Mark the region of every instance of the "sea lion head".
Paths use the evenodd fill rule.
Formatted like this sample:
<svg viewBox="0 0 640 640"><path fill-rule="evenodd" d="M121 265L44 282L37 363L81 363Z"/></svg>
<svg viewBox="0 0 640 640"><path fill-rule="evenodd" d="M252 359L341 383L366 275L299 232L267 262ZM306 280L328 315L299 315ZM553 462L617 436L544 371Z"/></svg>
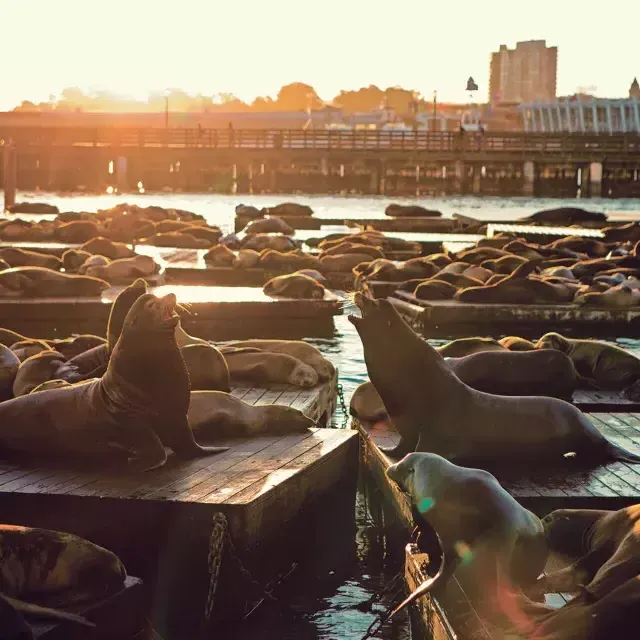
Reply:
<svg viewBox="0 0 640 640"><path fill-rule="evenodd" d="M24 292L28 292L32 287L31 279L29 277L25 272L19 268L11 268L3 270L0 274L0 291L4 291L6 296L11 294L20 295Z"/></svg>
<svg viewBox="0 0 640 640"><path fill-rule="evenodd" d="M145 280L138 278L130 285L121 291L113 303L108 323L107 335L109 352L112 351L122 331L125 319L133 305L141 296L147 292L147 284Z"/></svg>
<svg viewBox="0 0 640 640"><path fill-rule="evenodd" d="M553 349L564 352L567 352L568 341L561 335L553 331L542 336L535 345L536 349Z"/></svg>
<svg viewBox="0 0 640 640"><path fill-rule="evenodd" d="M386 473L389 479L396 483L402 491L408 494L412 497L419 512L424 513L435 505L435 499L433 495L434 477L445 462L444 458L435 454L425 453L410 453L401 460L387 468Z"/></svg>
<svg viewBox="0 0 640 640"><path fill-rule="evenodd" d="M581 509L558 509L545 516L542 520L548 545L551 550L572 556L583 555L589 551L590 538L594 525L602 518L612 512L599 510Z"/></svg>
<svg viewBox="0 0 640 640"><path fill-rule="evenodd" d="M150 293L144 293L134 302L125 319L122 334L127 335L143 333L169 332L173 335L179 320L179 316L176 311L177 301L175 294L170 293L162 297L158 297Z"/></svg>
<svg viewBox="0 0 640 640"><path fill-rule="evenodd" d="M265 405L258 408L264 412L263 418L268 427L267 432L271 435L286 435L300 433L304 433L311 428L320 426L316 422L307 416L302 412L292 407L281 405Z"/></svg>

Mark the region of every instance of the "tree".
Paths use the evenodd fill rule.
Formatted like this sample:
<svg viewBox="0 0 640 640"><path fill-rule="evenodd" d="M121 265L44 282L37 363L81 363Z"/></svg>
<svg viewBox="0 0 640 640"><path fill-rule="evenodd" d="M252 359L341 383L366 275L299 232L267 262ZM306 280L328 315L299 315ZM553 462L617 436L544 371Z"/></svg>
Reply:
<svg viewBox="0 0 640 640"><path fill-rule="evenodd" d="M375 85L371 85L368 87L355 90L340 91L339 95L332 101L334 105L341 108L347 113L372 111L379 108L384 99L384 92Z"/></svg>
<svg viewBox="0 0 640 640"><path fill-rule="evenodd" d="M319 97L313 87L304 83L295 82L282 87L278 93L276 102L278 110L285 111L305 111L309 108L314 110L322 108L325 104Z"/></svg>

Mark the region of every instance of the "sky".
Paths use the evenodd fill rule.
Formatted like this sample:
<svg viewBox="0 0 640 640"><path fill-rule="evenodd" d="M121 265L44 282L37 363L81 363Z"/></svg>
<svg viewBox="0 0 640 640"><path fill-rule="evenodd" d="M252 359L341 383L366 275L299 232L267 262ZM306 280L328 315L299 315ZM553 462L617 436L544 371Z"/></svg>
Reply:
<svg viewBox="0 0 640 640"><path fill-rule="evenodd" d="M618 0L610 4L564 0L492 0L478 1L398 0L326 0L311 2L287 0L108 0L0 0L0 21L3 47L0 110L11 109L23 100L44 101L69 86L110 91L139 98L171 88L210 95L228 91L249 102L258 95L275 95L282 85L297 81L312 84L322 99L330 100L341 90L374 84L382 88L396 85L419 91L429 100L436 90L440 102L467 102L466 81L472 75L479 87L476 100L487 100L490 53L505 44L512 48L518 40L545 39L549 46L558 46L558 96L574 93L580 86L602 97L626 97L633 76L640 76L640 55L637 36L640 19L640 0Z"/></svg>

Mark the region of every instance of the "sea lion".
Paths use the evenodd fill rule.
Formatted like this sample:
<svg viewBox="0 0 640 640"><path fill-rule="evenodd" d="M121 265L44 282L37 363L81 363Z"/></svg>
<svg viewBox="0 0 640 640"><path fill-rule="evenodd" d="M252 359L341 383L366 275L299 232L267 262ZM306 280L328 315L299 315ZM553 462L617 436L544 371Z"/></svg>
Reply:
<svg viewBox="0 0 640 640"><path fill-rule="evenodd" d="M95 254L88 257L80 266L77 271L79 275L85 275L89 269L96 267L102 267L106 266L111 263L110 259L104 256Z"/></svg>
<svg viewBox="0 0 640 640"><path fill-rule="evenodd" d="M327 256L332 256L354 254L359 254L366 255L372 258L384 258L384 253L377 247L365 244L360 244L346 241L322 251L320 258Z"/></svg>
<svg viewBox="0 0 640 640"><path fill-rule="evenodd" d="M189 385L187 370L175 340L175 328L177 321L175 294L158 298L151 294L143 294L134 303L126 317L121 335L112 352L106 373L100 378L66 387L31 394L0 403L0 451L59 458L64 455L103 460L116 450L133 453L136 468L147 470L162 466L167 458L166 445L181 457L200 456L227 450L223 447L201 447L195 440L188 423Z"/></svg>
<svg viewBox="0 0 640 640"><path fill-rule="evenodd" d="M320 270L322 265L320 260L316 257L309 254L299 253L295 251L288 251L284 253L271 249L267 249L260 252L260 256L259 267L267 270L286 271L290 271L294 269L308 268Z"/></svg>
<svg viewBox="0 0 640 640"><path fill-rule="evenodd" d="M535 591L540 594L555 592L575 592L579 590L582 595L588 595L591 600L599 600L628 580L640 576L640 539L637 533L640 521L640 503L615 511L561 509L554 511L542 519L547 539L551 550L579 558L573 564L562 569L545 575L537 581Z"/></svg>
<svg viewBox="0 0 640 640"><path fill-rule="evenodd" d="M299 274L308 276L312 278L326 288L329 287L329 282L325 276L318 271L311 269L302 269L295 272Z"/></svg>
<svg viewBox="0 0 640 640"><path fill-rule="evenodd" d="M101 236L104 227L92 220L78 220L58 225L53 233L56 240L62 243L75 244L83 243L92 238Z"/></svg>
<svg viewBox="0 0 640 640"><path fill-rule="evenodd" d="M322 273L345 272L350 272L353 268L362 263L370 262L375 258L370 255L363 253L348 253L350 254L330 255L326 255L321 258L320 259Z"/></svg>
<svg viewBox="0 0 640 640"><path fill-rule="evenodd" d="M0 272L0 296L41 298L42 297L95 297L100 296L102 292L111 286L106 281L86 276L66 274L42 267L17 267Z"/></svg>
<svg viewBox="0 0 640 640"><path fill-rule="evenodd" d="M41 384L57 377L56 372L61 365L66 362L66 358L61 354L55 351L47 350L32 356L22 362L14 380L13 389L13 397L18 397L29 394L32 390ZM80 381L81 377L76 380L67 380L70 382Z"/></svg>
<svg viewBox="0 0 640 640"><path fill-rule="evenodd" d="M211 243L208 239L199 238L184 232L168 232L166 233L158 233L140 240L138 244L143 244L161 247L166 247L190 249L210 249Z"/></svg>
<svg viewBox="0 0 640 640"><path fill-rule="evenodd" d="M226 359L218 349L210 344L192 344L181 348L180 351L188 371L191 390L214 390L226 392L230 392L230 374Z"/></svg>
<svg viewBox="0 0 640 640"><path fill-rule="evenodd" d="M8 347L4 345L0 345L0 402L4 401L12 396L13 384L21 363L16 354Z"/></svg>
<svg viewBox="0 0 640 640"><path fill-rule="evenodd" d="M133 257L117 259L104 266L89 266L85 272L87 276L99 278L104 280L112 284L118 284L130 282L132 278L147 277L154 275L159 270L159 266L152 257L144 255L137 255Z"/></svg>
<svg viewBox="0 0 640 640"><path fill-rule="evenodd" d="M634 355L615 345L595 340L569 339L553 331L542 336L536 343L536 349L555 349L567 355L572 361L579 376L582 387L609 390L620 390L640 380L640 360Z"/></svg>
<svg viewBox="0 0 640 640"><path fill-rule="evenodd" d="M516 336L507 336L498 340L499 344L511 351L530 351L536 348L535 343L523 338Z"/></svg>
<svg viewBox="0 0 640 640"><path fill-rule="evenodd" d="M507 275L512 273L519 266L528 262L526 258L516 255L511 254L500 257L500 258L483 261L479 266L483 268L491 271L496 274L500 274Z"/></svg>
<svg viewBox="0 0 640 640"><path fill-rule="evenodd" d="M274 404L270 405L251 405L229 394L218 391L191 391L188 415L192 428L200 439L265 435L286 435L305 432L317 424L300 411L291 407Z"/></svg>
<svg viewBox="0 0 640 640"><path fill-rule="evenodd" d="M224 354L228 348L241 348L250 347L273 353L283 353L298 359L305 364L312 367L316 372L320 381L328 381L334 378L336 370L332 362L323 356L319 349L307 342L295 340L252 340L233 341L219 346L220 351Z"/></svg>
<svg viewBox="0 0 640 640"><path fill-rule="evenodd" d="M24 361L30 357L45 351L53 351L45 340L25 339L11 345L10 349L14 352L21 362Z"/></svg>
<svg viewBox="0 0 640 640"><path fill-rule="evenodd" d="M82 245L80 249L92 255L102 255L112 260L116 260L124 258L133 257L136 255L135 251L126 244L121 242L115 242L104 237L97 237L89 240Z"/></svg>
<svg viewBox="0 0 640 640"><path fill-rule="evenodd" d="M74 273L93 255L85 251L73 249L67 249L62 255L62 264L66 273Z"/></svg>
<svg viewBox="0 0 640 640"><path fill-rule="evenodd" d="M443 357L456 358L476 353L488 351L504 351L506 348L498 341L492 338L476 337L469 337L454 340L442 346L435 348Z"/></svg>
<svg viewBox="0 0 640 640"><path fill-rule="evenodd" d="M437 300L452 299L458 290L458 288L453 284L444 280L434 278L436 279L419 282L413 291L413 295L419 300Z"/></svg>
<svg viewBox="0 0 640 640"><path fill-rule="evenodd" d="M368 381L359 385L353 393L350 402L349 412L351 416L365 422L376 422L380 420L386 420L389 416L380 396L371 382Z"/></svg>
<svg viewBox="0 0 640 640"><path fill-rule="evenodd" d="M217 244L222 236L223 235L219 228L214 226L208 226L204 224L192 224L181 231L181 233L192 236L198 239L204 240L208 242L210 247Z"/></svg>
<svg viewBox="0 0 640 640"><path fill-rule="evenodd" d="M1 259L0 260L0 271L10 268L10 266L5 260Z"/></svg>
<svg viewBox="0 0 640 640"><path fill-rule="evenodd" d="M536 515L521 506L499 483L494 476L484 470L457 466L438 455L427 453L412 453L386 469L387 476L409 495L419 518L424 520L438 533L445 555L444 577L454 575L473 604L483 603L482 609L492 614L499 614L501 607L500 591L510 592L531 587L544 568L548 553L542 522Z"/></svg>
<svg viewBox="0 0 640 640"><path fill-rule="evenodd" d="M204 260L207 265L211 265L217 267L228 267L232 266L236 258L235 253L225 245L219 244L208 250L204 256Z"/></svg>
<svg viewBox="0 0 640 640"><path fill-rule="evenodd" d="M601 223L606 221L607 217L604 213L591 211L576 207L559 207L550 209L538 211L528 216L522 218L518 221L535 222L545 224L555 224L569 226L587 222L597 222Z"/></svg>
<svg viewBox="0 0 640 640"><path fill-rule="evenodd" d="M241 249L234 257L232 264L234 269L240 269L257 268L260 259L260 255L257 251L250 249Z"/></svg>
<svg viewBox="0 0 640 640"><path fill-rule="evenodd" d="M271 279L264 285L263 290L267 296L276 298L278 297L298 299L323 299L325 294L325 287L311 277L297 273L293 274L278 276Z"/></svg>
<svg viewBox="0 0 640 640"><path fill-rule="evenodd" d="M105 338L89 334L84 334L80 335L76 335L72 337L64 339L55 339L46 341L49 346L63 355L67 358L71 358L96 347L106 344Z"/></svg>
<svg viewBox="0 0 640 640"><path fill-rule="evenodd" d="M453 461L494 461L506 463L516 461L520 464L528 460L562 461L566 453L594 464L612 460L640 462L640 456L627 451L606 439L578 408L560 399L545 397L514 397L491 395L475 390L461 381L446 364L444 357L411 329L388 300L372 300L357 292L354 301L362 313L361 317L350 315L349 320L356 328L362 341L369 378L378 391L401 438L400 444L388 453L397 456L416 450L433 452Z"/></svg>
<svg viewBox="0 0 640 640"><path fill-rule="evenodd" d="M271 207L265 207L261 210L262 216L302 217L313 216L313 210L310 206L291 202L285 202Z"/></svg>
<svg viewBox="0 0 640 640"><path fill-rule="evenodd" d="M274 353L265 351L255 352L248 352L243 349L231 349L223 352L232 381L246 381L257 385L266 384L290 384L298 387L309 388L318 384L319 380L318 375L313 368L291 355L284 353Z"/></svg>
<svg viewBox="0 0 640 640"><path fill-rule="evenodd" d="M250 221L243 230L245 234L272 233L281 233L287 235L295 235L295 229L290 226L281 218L274 216Z"/></svg>
<svg viewBox="0 0 640 640"><path fill-rule="evenodd" d="M640 290L636 289L625 284L621 284L611 288L606 291L580 294L575 296L574 303L589 306L594 306L608 308L626 308L638 306L640 303Z"/></svg>
<svg viewBox="0 0 640 640"><path fill-rule="evenodd" d="M13 247L4 247L0 249L0 258L2 259L12 267L37 266L57 270L61 269L63 265L62 261L57 257L49 254L45 254Z"/></svg>
<svg viewBox="0 0 640 640"><path fill-rule="evenodd" d="M40 391L44 391L52 389L55 389L72 386L72 384L62 379L57 378L44 382L33 389L30 393L36 393Z"/></svg>
<svg viewBox="0 0 640 640"><path fill-rule="evenodd" d="M36 528L2 524L0 528L0 593L11 598L15 598L46 607L66 607L86 603L95 603L122 589L127 574L124 565L114 553L87 540L68 533Z"/></svg>
<svg viewBox="0 0 640 640"><path fill-rule="evenodd" d="M446 363L459 379L474 389L490 394L510 396L547 396L570 400L577 386L577 376L573 363L569 357L562 353L550 349L534 350L525 351L487 351L456 358L447 358Z"/></svg>

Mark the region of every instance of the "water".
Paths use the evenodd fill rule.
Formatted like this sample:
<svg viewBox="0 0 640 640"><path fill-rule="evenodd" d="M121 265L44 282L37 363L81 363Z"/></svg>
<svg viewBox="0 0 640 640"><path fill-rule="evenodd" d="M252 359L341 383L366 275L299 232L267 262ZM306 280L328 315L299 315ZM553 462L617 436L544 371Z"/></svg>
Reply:
<svg viewBox="0 0 640 640"><path fill-rule="evenodd" d="M402 565L402 545L389 555L380 533L373 524L362 494L359 490L353 521L345 523L349 532L336 542L337 559L302 570L293 576L282 594L296 615L276 615L267 607L258 611L249 637L271 640L287 638L316 638L324 640L359 640L378 613L393 602L392 593L370 612L361 611L357 608L372 595L381 591ZM78 210L93 211L107 208L124 201L142 206L154 204L190 210L205 216L209 223L218 225L225 232L233 231L234 207L240 203L261 207L274 205L285 200L309 204L319 217L371 218L382 217L387 204L404 200L378 197L248 196L176 194L148 195L64 195L20 193L17 201L38 201L57 205L61 211ZM582 206L587 209L619 214L626 218L640 217L640 200L612 200L510 199L466 197L407 200L439 211L448 216L459 213L483 219L512 220L545 208L564 206ZM352 393L367 377L360 339L345 315L336 317L336 334L332 340L312 340L338 367L347 407ZM411 638L408 617L404 614L379 636L391 640L407 640ZM332 423L336 426L343 426L346 417L339 406ZM617 340L621 346L637 346L637 342L623 339ZM440 345L447 341L432 341Z"/></svg>

